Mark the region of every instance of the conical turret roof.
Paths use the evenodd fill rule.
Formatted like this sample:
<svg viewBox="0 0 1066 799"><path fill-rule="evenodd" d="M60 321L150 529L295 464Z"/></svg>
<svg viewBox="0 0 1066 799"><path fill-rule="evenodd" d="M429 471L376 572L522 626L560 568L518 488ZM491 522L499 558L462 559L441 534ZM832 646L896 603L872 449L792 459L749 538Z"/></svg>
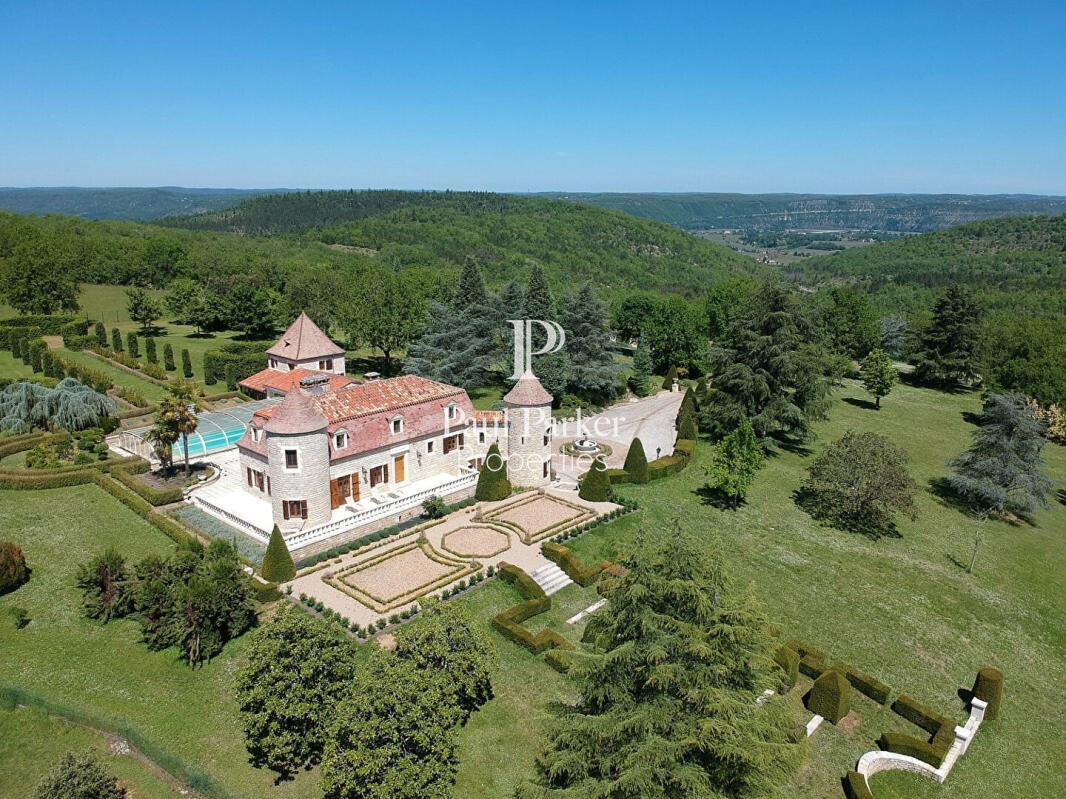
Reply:
<svg viewBox="0 0 1066 799"><path fill-rule="evenodd" d="M345 351L331 340L305 313L301 313L274 345L266 353L270 355L295 360L302 360L343 355Z"/></svg>
<svg viewBox="0 0 1066 799"><path fill-rule="evenodd" d="M327 419L310 397L302 392L298 387L294 387L276 407L264 427L267 433L293 435L315 432L325 430L328 424Z"/></svg>
<svg viewBox="0 0 1066 799"><path fill-rule="evenodd" d="M503 398L508 405L515 406L537 406L550 405L553 399L552 395L544 388L539 380L531 370L527 370L520 377L514 386Z"/></svg>

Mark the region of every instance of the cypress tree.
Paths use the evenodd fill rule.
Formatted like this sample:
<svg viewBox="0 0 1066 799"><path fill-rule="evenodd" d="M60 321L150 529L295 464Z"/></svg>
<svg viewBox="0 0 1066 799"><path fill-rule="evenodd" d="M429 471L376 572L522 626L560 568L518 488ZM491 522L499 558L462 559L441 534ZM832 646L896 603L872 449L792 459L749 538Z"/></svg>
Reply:
<svg viewBox="0 0 1066 799"><path fill-rule="evenodd" d="M640 483L646 483L650 479L647 459L645 453L641 440L638 438L634 438L629 447L623 468L633 482Z"/></svg>
<svg viewBox="0 0 1066 799"><path fill-rule="evenodd" d="M111 339L112 343L111 348L113 351L118 353L123 352L123 346L121 334L118 328L112 328L111 335Z"/></svg>
<svg viewBox="0 0 1066 799"><path fill-rule="evenodd" d="M294 578L296 573L295 565L278 526L274 525L263 561L262 572L264 579L276 583L288 582Z"/></svg>
<svg viewBox="0 0 1066 799"><path fill-rule="evenodd" d="M589 502L605 502L611 499L611 486L606 465L601 458L597 457L593 462L589 470L585 473L580 482L579 497Z"/></svg>
<svg viewBox="0 0 1066 799"><path fill-rule="evenodd" d="M671 365L668 370L666 375L663 381L662 388L668 390L672 388L674 382L677 378L678 375L676 366Z"/></svg>
<svg viewBox="0 0 1066 799"><path fill-rule="evenodd" d="M184 378L192 378L194 373L192 367L190 354L188 349L182 348L182 367Z"/></svg>
<svg viewBox="0 0 1066 799"><path fill-rule="evenodd" d="M133 331L127 332L126 341L127 351L130 356L135 359L140 357L138 340L136 335Z"/></svg>
<svg viewBox="0 0 1066 799"><path fill-rule="evenodd" d="M21 359L25 365L29 366L32 358L31 347L30 348L31 340L24 338L20 340L20 353Z"/></svg>
<svg viewBox="0 0 1066 799"><path fill-rule="evenodd" d="M475 498L479 501L495 501L505 499L512 494L512 486L508 479L506 463L500 454L497 444L493 443L489 449L479 475L475 493Z"/></svg>
<svg viewBox="0 0 1066 799"><path fill-rule="evenodd" d="M633 361L633 374L629 381L630 389L639 396L647 396L654 392L653 379L653 364L650 352L645 344L641 343L634 354Z"/></svg>
<svg viewBox="0 0 1066 799"><path fill-rule="evenodd" d="M168 371L175 371L176 367L175 365L173 347L168 341L164 346L163 352L164 368Z"/></svg>
<svg viewBox="0 0 1066 799"><path fill-rule="evenodd" d="M154 337L147 337L145 342L146 358L149 363L158 364L158 357L157 346Z"/></svg>
<svg viewBox="0 0 1066 799"><path fill-rule="evenodd" d="M94 325L94 331L96 342L100 347L107 347L107 336L105 327L102 321L97 321Z"/></svg>
<svg viewBox="0 0 1066 799"><path fill-rule="evenodd" d="M603 796L630 797L747 797L769 795L781 790L801 761L803 747L790 739L796 719L788 699L772 696L762 703L756 702L764 691L773 691L780 683L766 620L747 594L736 592L722 567L723 559L676 526L672 535L648 537L640 533L630 554L621 561L626 573L603 584L607 605L588 621L587 636L607 647L602 657L588 659L576 677L577 701L556 707L546 750L538 759L536 785L521 787L519 796L552 798Z"/></svg>
<svg viewBox="0 0 1066 799"><path fill-rule="evenodd" d="M688 440L696 441L698 437L698 432L693 413L690 412L685 414L680 426L678 434L678 438Z"/></svg>

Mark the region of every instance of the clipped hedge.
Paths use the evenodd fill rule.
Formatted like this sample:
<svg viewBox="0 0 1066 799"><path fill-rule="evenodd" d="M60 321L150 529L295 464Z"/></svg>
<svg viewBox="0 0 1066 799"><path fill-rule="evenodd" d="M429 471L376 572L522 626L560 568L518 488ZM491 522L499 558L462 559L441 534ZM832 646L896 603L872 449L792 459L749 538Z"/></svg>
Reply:
<svg viewBox="0 0 1066 799"><path fill-rule="evenodd" d="M800 657L796 651L786 646L781 646L774 652L773 659L776 665L780 667L784 673L783 683L788 690L795 686L798 680L798 672Z"/></svg>
<svg viewBox="0 0 1066 799"><path fill-rule="evenodd" d="M884 732L878 740L878 745L882 750L913 757L926 763L938 769L942 764L946 751L939 751L927 741L899 733Z"/></svg>
<svg viewBox="0 0 1066 799"><path fill-rule="evenodd" d="M874 799L864 776L855 771L849 771L843 780L843 787L845 796L849 799Z"/></svg>
<svg viewBox="0 0 1066 799"><path fill-rule="evenodd" d="M159 489L148 485L142 481L137 479L125 468L115 468L111 473L114 478L143 498L153 506L159 506L171 504L182 501L184 495L181 488Z"/></svg>
<svg viewBox="0 0 1066 799"><path fill-rule="evenodd" d="M200 541L199 537L173 519L155 511L151 504L126 487L107 476L98 472L92 472L91 480L135 513L140 516L178 544L185 544Z"/></svg>
<svg viewBox="0 0 1066 799"><path fill-rule="evenodd" d="M993 667L985 667L979 671L974 684L973 693L974 697L988 703L984 718L991 721L998 717L1004 691L1004 679L1002 671Z"/></svg>
<svg viewBox="0 0 1066 799"><path fill-rule="evenodd" d="M606 564L603 563L587 567L569 548L552 541L543 543L541 549L543 554L561 568L571 580L584 587L594 584L598 579Z"/></svg>
<svg viewBox="0 0 1066 799"><path fill-rule="evenodd" d="M847 664L835 663L832 668L842 673L854 688L879 704L884 705L888 700L891 690L889 686L873 677Z"/></svg>
<svg viewBox="0 0 1066 799"><path fill-rule="evenodd" d="M648 477L647 481L654 481L678 473L686 467L696 447L696 440L678 439L675 443L674 455L659 458L646 464L646 468ZM624 469L608 469L607 473L612 485L628 483L641 483L646 481L638 479Z"/></svg>
<svg viewBox="0 0 1066 799"><path fill-rule="evenodd" d="M811 712L821 716L835 725L850 712L850 702L851 686L843 674L831 669L824 672L815 682L807 698L807 707Z"/></svg>
<svg viewBox="0 0 1066 799"><path fill-rule="evenodd" d="M560 635L554 631L546 629L534 636L520 624L525 621L550 609L552 600L531 577L518 567L505 562L499 564L498 573L500 578L513 585L526 600L508 608L495 616L492 621L493 627L504 636L535 654L554 649L572 650L573 646ZM552 664L553 668L568 667L557 656Z"/></svg>
<svg viewBox="0 0 1066 799"><path fill-rule="evenodd" d="M230 384L230 389L235 389L238 382L263 369L266 363L266 350L273 345L274 341L261 341L259 342L229 342L217 349L205 351L203 358L204 378L205 385L213 385L221 380Z"/></svg>
<svg viewBox="0 0 1066 799"><path fill-rule="evenodd" d="M955 727L955 723L926 707L908 695L901 695L892 703L891 708L893 712L934 736L945 724Z"/></svg>

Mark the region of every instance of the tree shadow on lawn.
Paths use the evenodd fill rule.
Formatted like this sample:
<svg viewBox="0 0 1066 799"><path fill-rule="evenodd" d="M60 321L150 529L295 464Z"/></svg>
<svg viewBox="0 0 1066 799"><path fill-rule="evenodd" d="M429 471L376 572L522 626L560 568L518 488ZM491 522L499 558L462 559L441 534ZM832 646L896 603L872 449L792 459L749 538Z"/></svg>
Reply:
<svg viewBox="0 0 1066 799"><path fill-rule="evenodd" d="M867 410L880 410L874 402L865 399L852 397L842 397L843 401L846 403L859 408Z"/></svg>
<svg viewBox="0 0 1066 799"><path fill-rule="evenodd" d="M1056 497L1060 504L1066 505L1066 489L1062 489L1057 492Z"/></svg>
<svg viewBox="0 0 1066 799"><path fill-rule="evenodd" d="M719 489L705 485L694 490L693 493L700 497L702 504L714 507L720 510L736 511L747 505L746 498L732 499Z"/></svg>
<svg viewBox="0 0 1066 799"><path fill-rule="evenodd" d="M826 508L818 493L802 486L793 492L792 496L794 503L811 517L825 526L844 531L862 535L874 541L884 538L903 538L895 522L892 518L881 515L864 518L852 518L833 513Z"/></svg>
<svg viewBox="0 0 1066 799"><path fill-rule="evenodd" d="M958 395L974 393L978 393L980 389L974 387L957 384L944 384L940 385L922 381L917 376L917 372L900 372L899 375L900 382L910 387L916 388L937 390L949 395Z"/></svg>
<svg viewBox="0 0 1066 799"><path fill-rule="evenodd" d="M779 450L804 457L811 455L814 451L805 443L804 439L780 437L774 437L770 439L772 446L764 447L764 452L767 457L778 457L780 454Z"/></svg>
<svg viewBox="0 0 1066 799"><path fill-rule="evenodd" d="M931 478L928 483L930 492L942 506L954 509L973 519L974 507L967 498L959 494L945 477ZM1031 516L1015 513L1008 513L1001 516L993 517L995 520L1003 522L1015 527L1029 526L1036 527L1037 523Z"/></svg>

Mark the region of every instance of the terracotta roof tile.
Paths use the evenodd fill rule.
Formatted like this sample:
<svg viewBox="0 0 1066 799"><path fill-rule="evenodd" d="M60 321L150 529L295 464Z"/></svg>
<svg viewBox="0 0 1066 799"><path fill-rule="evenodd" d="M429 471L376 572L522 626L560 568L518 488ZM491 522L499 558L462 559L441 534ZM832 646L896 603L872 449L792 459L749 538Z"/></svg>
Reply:
<svg viewBox="0 0 1066 799"><path fill-rule="evenodd" d="M318 375L323 373L300 367L287 372L283 372L273 369L265 369L240 381L239 385L252 390L263 393L270 389L286 394L290 392L294 386L298 386L301 379ZM330 389L336 391L358 382L353 378L342 375L330 374Z"/></svg>
<svg viewBox="0 0 1066 799"><path fill-rule="evenodd" d="M537 406L550 405L553 399L551 394L547 392L533 372L528 370L523 373L514 386L503 398L507 404L517 406Z"/></svg>
<svg viewBox="0 0 1066 799"><path fill-rule="evenodd" d="M326 417L314 402L314 398L297 389L288 393L278 405L270 409L272 412L264 427L267 433L295 435L325 430L328 424Z"/></svg>
<svg viewBox="0 0 1066 799"><path fill-rule="evenodd" d="M301 313L274 345L266 351L268 355L299 361L308 359L344 355L344 350L331 340L305 313Z"/></svg>

